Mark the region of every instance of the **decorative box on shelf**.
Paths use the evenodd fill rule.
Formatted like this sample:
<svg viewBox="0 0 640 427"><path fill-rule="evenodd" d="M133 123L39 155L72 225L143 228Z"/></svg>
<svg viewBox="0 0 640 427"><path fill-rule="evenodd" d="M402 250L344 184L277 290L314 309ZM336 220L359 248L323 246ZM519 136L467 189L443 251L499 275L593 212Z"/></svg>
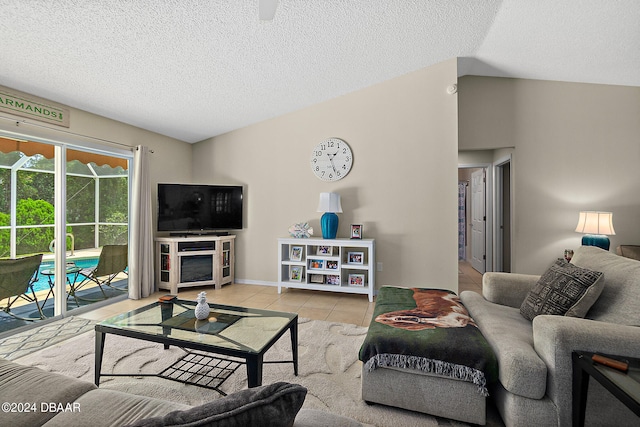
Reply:
<svg viewBox="0 0 640 427"><path fill-rule="evenodd" d="M350 239L280 238L278 242L278 294L285 288L292 288L363 294L368 295L369 301L373 302L375 287L375 239Z"/></svg>

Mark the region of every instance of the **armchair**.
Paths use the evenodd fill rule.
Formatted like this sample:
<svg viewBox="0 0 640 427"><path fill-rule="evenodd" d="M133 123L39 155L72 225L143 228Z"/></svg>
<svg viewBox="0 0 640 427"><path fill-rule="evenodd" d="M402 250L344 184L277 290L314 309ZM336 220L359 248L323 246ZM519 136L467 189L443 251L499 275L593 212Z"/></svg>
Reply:
<svg viewBox="0 0 640 427"><path fill-rule="evenodd" d="M616 248L616 252L618 255L637 260L640 260L640 245L621 245Z"/></svg>

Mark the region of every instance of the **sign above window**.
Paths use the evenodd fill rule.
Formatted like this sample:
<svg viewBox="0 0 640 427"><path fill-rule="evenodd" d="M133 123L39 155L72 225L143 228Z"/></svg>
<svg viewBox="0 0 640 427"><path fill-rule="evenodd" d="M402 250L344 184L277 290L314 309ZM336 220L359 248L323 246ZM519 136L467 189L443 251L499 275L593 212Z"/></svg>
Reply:
<svg viewBox="0 0 640 427"><path fill-rule="evenodd" d="M0 111L18 116L32 119L37 121L49 123L69 128L70 124L70 113L69 108L57 103L50 101L28 94L4 87L0 85Z"/></svg>

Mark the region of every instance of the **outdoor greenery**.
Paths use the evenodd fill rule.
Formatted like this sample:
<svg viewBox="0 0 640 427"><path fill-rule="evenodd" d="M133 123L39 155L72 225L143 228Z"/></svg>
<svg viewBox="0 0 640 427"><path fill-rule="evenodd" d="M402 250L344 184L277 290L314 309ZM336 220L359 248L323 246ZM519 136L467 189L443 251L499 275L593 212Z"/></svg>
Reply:
<svg viewBox="0 0 640 427"><path fill-rule="evenodd" d="M74 250L92 248L106 244L125 244L128 238L128 178L122 169L115 171L109 166L85 165L75 160L67 165L66 192L66 207L67 233L72 234L74 238ZM17 237L16 250L18 255L49 252L51 243L54 238L54 208L55 186L52 160L37 155L28 159L17 171L16 210ZM8 154L0 153L0 227L11 226L11 169L7 166L15 163L21 159L20 153L13 152ZM10 229L0 228L0 257L10 257ZM67 250L71 249L71 237L67 236ZM95 235L96 225L98 226L98 243ZM96 202L96 188L98 188L98 199ZM96 216L96 207L100 210Z"/></svg>

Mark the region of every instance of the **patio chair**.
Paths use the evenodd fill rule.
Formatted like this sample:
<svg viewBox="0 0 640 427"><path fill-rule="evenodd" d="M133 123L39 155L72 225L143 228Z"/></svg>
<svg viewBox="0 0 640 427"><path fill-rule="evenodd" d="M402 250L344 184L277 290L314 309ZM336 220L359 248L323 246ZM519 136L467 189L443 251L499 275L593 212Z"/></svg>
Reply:
<svg viewBox="0 0 640 427"><path fill-rule="evenodd" d="M87 299L76 296L78 290L90 283L94 283L98 286L104 297L104 300L108 298L103 288L104 285L120 291L127 291L112 285L112 280L120 273L125 271L128 265L128 245L104 245L101 252L98 263L95 267L85 268L78 273L84 278L78 285L72 284L69 294L75 298L77 303L79 299Z"/></svg>
<svg viewBox="0 0 640 427"><path fill-rule="evenodd" d="M37 279L39 269L42 259L42 254L35 255L16 259L0 259L0 301L7 299L7 304L1 309L18 320L34 321L39 319L20 317L11 311L13 305L20 299L35 303L41 319L45 318L41 307L38 302L35 292L33 288L33 284Z"/></svg>

